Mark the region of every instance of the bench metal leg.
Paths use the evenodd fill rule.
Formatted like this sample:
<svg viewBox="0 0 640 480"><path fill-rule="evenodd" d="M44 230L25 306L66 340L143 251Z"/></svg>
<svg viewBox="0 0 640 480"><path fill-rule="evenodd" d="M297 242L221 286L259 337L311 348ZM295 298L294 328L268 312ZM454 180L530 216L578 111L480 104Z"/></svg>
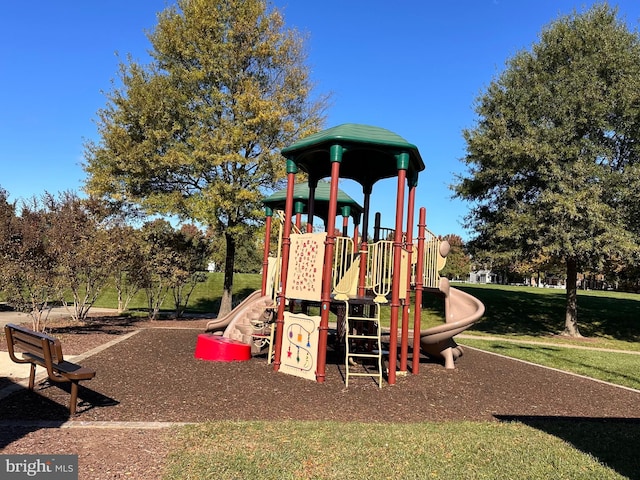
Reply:
<svg viewBox="0 0 640 480"><path fill-rule="evenodd" d="M71 391L70 408L69 406L70 411L70 415L72 416L76 414L77 399L78 393L78 382L73 382L72 380L71 385Z"/></svg>
<svg viewBox="0 0 640 480"><path fill-rule="evenodd" d="M36 365L32 363L30 367L29 386L29 390L34 390L35 378Z"/></svg>

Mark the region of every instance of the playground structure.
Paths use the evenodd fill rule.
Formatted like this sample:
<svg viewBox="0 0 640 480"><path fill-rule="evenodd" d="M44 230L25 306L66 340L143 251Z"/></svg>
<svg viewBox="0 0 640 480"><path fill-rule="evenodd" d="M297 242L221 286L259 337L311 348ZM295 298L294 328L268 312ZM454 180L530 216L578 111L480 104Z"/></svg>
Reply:
<svg viewBox="0 0 640 480"><path fill-rule="evenodd" d="M223 360L226 355L230 361L244 358L246 349L239 345L234 345L233 340L250 346L250 352L254 354L259 353L265 346L269 347L268 358L271 362L273 347L273 311L276 305L274 282L279 277L280 255L269 256L269 241L271 229L271 221L274 214L279 221L279 244L276 252L281 252L282 230L286 200L286 191L280 191L263 200L267 213L267 241L264 253L264 264L262 282L262 289L252 293L226 315L208 322L204 333L219 336L221 339L202 337L197 346L197 358ZM338 190L338 206L343 216L343 235L346 235L349 217L353 218L354 236L358 236L357 228L362 212L362 207L345 193ZM297 184L294 189L296 220L292 228L295 233L301 234L301 216L308 213L307 209L309 194L308 184ZM328 214L329 186L328 182L319 182L315 195L317 208L314 214L326 223ZM215 351L208 353L211 349L222 351ZM313 228L309 224L307 228Z"/></svg>
<svg viewBox="0 0 640 480"><path fill-rule="evenodd" d="M416 240L413 231L416 189L419 174L425 167L417 147L390 131L367 125L345 124L308 136L281 151L286 160L287 188L265 199L266 229L261 290L235 309L229 317L211 323L209 330L223 330L223 336L254 345L258 349L268 344L274 370L301 376L321 383L325 381L330 315L336 315L336 340L344 349L346 386L352 376L373 376L382 387L383 373L383 356L387 356L387 383L396 384L396 373L407 374L410 344L412 351L411 373L419 374L420 352L442 357L446 368L454 368L454 360L463 352L452 338L473 324L484 312L484 306L475 298L450 286L438 273L445 265L450 246L426 229L426 209L420 209ZM374 215L373 238L369 238L370 199L376 181L397 177L394 228L382 228L379 214ZM428 329L421 329L422 297L424 292L438 295L444 299L445 323ZM363 207L338 189L339 179L352 179L363 187ZM273 217L281 220L275 258L269 255ZM381 329L381 308L385 304L390 312L389 328L384 341ZM316 232L313 219L317 216L324 220L324 231ZM301 171L307 174L308 184L296 184L296 174ZM319 315L308 316L309 307L319 308ZM342 229L336 227L338 212L343 216ZM273 309L276 318L267 319L265 312ZM353 235L348 235L349 218L353 225ZM301 218L306 214L307 220L303 231ZM374 367L353 368L372 362ZM408 327L413 312L413 329Z"/></svg>

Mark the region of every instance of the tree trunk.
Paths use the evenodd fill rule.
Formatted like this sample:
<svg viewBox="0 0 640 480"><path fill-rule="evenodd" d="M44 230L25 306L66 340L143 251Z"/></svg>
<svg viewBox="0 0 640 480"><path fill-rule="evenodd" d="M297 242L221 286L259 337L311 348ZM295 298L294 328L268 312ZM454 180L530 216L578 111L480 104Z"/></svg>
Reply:
<svg viewBox="0 0 640 480"><path fill-rule="evenodd" d="M574 337L581 337L578 327L577 304L577 262L575 258L568 258L567 263L566 301L566 309L565 328L562 334Z"/></svg>
<svg viewBox="0 0 640 480"><path fill-rule="evenodd" d="M224 278L223 290L220 307L218 314L218 318L230 312L232 308L233 273L235 260L236 241L234 237L228 233L225 233L226 247Z"/></svg>

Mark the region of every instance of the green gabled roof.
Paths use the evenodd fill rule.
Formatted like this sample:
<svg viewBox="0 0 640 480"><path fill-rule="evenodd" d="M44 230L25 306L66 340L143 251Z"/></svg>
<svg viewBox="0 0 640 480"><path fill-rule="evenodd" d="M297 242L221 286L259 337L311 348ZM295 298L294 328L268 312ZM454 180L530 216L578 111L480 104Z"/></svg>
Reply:
<svg viewBox="0 0 640 480"><path fill-rule="evenodd" d="M330 150L333 145L341 145L344 149L340 171L340 178L350 178L357 181L364 186L370 186L380 179L397 176L396 154L406 153L410 156L408 170L416 173L424 170L425 166L417 147L391 131L379 127L357 124L343 124L308 136L283 149L281 154L294 162L313 179L320 179L330 176Z"/></svg>
<svg viewBox="0 0 640 480"><path fill-rule="evenodd" d="M323 181L319 181L315 191L314 200L314 215L321 218L326 222L328 215L328 206L330 195L330 183ZM340 215L340 208L346 206L350 207L350 216L359 221L363 209L357 202L339 188L337 201L338 213ZM286 189L282 189L263 199L263 204L275 210L277 209L284 210L286 202ZM309 187L307 183L299 183L294 186L294 191L293 198L294 202L299 201L303 202L304 206L303 214L308 212Z"/></svg>
<svg viewBox="0 0 640 480"><path fill-rule="evenodd" d="M416 146L409 143L402 137L388 130L378 127L366 125L349 123L336 126L308 136L283 149L283 154L307 148L313 145L328 142L332 143L336 140L375 145L395 147L404 149L411 148L417 150Z"/></svg>

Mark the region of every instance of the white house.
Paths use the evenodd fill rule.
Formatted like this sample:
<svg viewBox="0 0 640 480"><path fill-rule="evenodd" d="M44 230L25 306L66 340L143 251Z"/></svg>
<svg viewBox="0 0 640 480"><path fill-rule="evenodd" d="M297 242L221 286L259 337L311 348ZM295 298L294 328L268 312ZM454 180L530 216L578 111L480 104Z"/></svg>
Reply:
<svg viewBox="0 0 640 480"><path fill-rule="evenodd" d="M496 275L490 270L480 270L476 271L472 271L469 276L469 283L486 284L496 283Z"/></svg>

